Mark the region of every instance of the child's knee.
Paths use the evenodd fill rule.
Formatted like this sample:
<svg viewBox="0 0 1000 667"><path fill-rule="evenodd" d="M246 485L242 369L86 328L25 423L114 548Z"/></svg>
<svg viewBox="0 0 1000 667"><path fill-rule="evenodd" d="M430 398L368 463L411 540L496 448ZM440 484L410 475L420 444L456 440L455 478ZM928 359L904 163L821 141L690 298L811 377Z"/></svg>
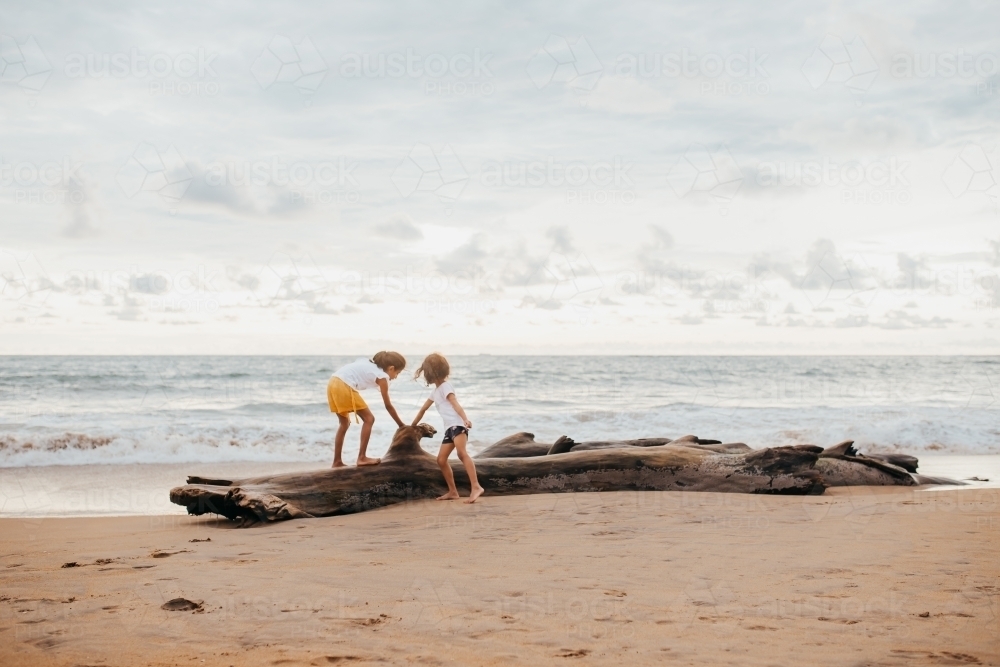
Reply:
<svg viewBox="0 0 1000 667"><path fill-rule="evenodd" d="M439 453L437 457L437 462L439 466L443 468L448 465L448 458L449 458L448 454L443 453Z"/></svg>
<svg viewBox="0 0 1000 667"><path fill-rule="evenodd" d="M364 424L368 425L372 425L375 420L373 414L369 412L361 417Z"/></svg>

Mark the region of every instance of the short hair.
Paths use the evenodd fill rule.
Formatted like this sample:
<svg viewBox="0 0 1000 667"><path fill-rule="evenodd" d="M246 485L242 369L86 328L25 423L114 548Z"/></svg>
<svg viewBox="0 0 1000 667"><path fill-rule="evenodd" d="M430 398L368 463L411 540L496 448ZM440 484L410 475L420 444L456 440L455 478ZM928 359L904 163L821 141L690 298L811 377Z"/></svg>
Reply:
<svg viewBox="0 0 1000 667"><path fill-rule="evenodd" d="M450 367L449 363L445 357L438 353L433 353L425 357L420 367L416 371L414 377L418 380L422 375L427 385L445 381L450 376Z"/></svg>
<svg viewBox="0 0 1000 667"><path fill-rule="evenodd" d="M406 363L406 359L400 353L392 351L380 351L373 356L371 360L374 364L384 371L390 366L395 367L396 371L400 372L405 369Z"/></svg>

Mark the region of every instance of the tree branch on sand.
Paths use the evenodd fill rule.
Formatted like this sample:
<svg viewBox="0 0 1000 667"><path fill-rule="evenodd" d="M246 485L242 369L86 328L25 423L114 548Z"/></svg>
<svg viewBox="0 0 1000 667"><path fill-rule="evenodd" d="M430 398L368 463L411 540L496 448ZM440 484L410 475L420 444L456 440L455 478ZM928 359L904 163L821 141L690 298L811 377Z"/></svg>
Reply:
<svg viewBox="0 0 1000 667"><path fill-rule="evenodd" d="M521 433L505 438L483 451L476 459L478 477L488 496L572 492L590 492L635 490L702 491L777 494L822 494L827 486L842 483L914 485L917 481L906 470L887 462L855 456L849 445L827 456L821 447L802 445L753 450L744 444L702 440L695 437L578 443L564 437L551 444L535 443L533 434ZM413 499L435 498L445 492L445 484L434 457L420 447L420 439L433 436L437 430L426 424L398 428L388 451L378 466L354 467L267 476L234 481L191 476L186 485L170 490L170 500L196 515L216 513L247 526L258 522L356 513ZM462 464L452 462L457 485L469 484Z"/></svg>

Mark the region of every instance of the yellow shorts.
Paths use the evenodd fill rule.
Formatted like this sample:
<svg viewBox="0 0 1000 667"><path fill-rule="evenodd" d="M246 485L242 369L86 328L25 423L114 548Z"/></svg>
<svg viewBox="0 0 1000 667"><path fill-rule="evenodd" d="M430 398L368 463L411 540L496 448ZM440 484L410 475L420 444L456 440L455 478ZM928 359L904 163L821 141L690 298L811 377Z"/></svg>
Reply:
<svg viewBox="0 0 1000 667"><path fill-rule="evenodd" d="M327 394L330 411L334 413L345 415L364 409L368 408L367 404L358 392L338 377L331 377L328 384L327 390Z"/></svg>

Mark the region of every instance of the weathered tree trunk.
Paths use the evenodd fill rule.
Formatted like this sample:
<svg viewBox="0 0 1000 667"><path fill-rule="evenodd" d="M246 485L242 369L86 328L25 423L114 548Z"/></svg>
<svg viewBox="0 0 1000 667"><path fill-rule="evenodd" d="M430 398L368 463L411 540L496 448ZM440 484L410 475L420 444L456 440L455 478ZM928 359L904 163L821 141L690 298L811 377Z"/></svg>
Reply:
<svg viewBox="0 0 1000 667"><path fill-rule="evenodd" d="M918 484L964 484L956 480L913 474L917 472L918 461L916 457L900 454L878 454L860 455L853 446L853 441L845 441L827 449L812 445L796 445L795 447L813 451L821 457L816 466L827 486L910 486ZM656 438L610 441L577 442L564 435L551 444L537 443L531 433L521 432L500 440L478 454L476 458L534 457L599 449L615 449L639 447L653 447L665 445L696 447L700 450L721 453L734 453L755 451L743 443L723 443L690 435L674 439Z"/></svg>
<svg viewBox="0 0 1000 667"><path fill-rule="evenodd" d="M478 477L488 496L521 494L634 490L672 490L781 494L820 494L826 486L814 468L819 455L814 449L788 447L720 453L686 440L675 444L611 447L549 455L522 457L476 459ZM215 513L248 522L346 514L377 508L411 499L432 498L445 493L445 483L434 458L420 447L420 438L434 436L434 428L424 424L399 429L380 465L278 475L235 481L189 477L187 485L171 490L170 501L185 506L191 514ZM451 463L458 487L468 489L468 479L460 462ZM520 446L534 440L521 437Z"/></svg>
<svg viewBox="0 0 1000 667"><path fill-rule="evenodd" d="M742 443L722 443L691 436L577 443L564 435L553 444L535 443L533 433L518 433L496 443L476 456L477 474L488 496L498 495L633 490L659 490L786 494L820 494L827 486L873 485L962 484L953 480L916 475L917 459L905 455L861 456L849 440L826 449L811 444L755 450ZM189 476L187 485L171 490L170 501L185 506L191 514L217 513L246 524L303 517L326 516L359 512L412 499L433 498L447 490L435 458L420 448L420 439L437 433L433 427L423 424L399 429L380 465L278 475L234 481ZM468 490L468 478L460 462L450 463L458 486Z"/></svg>

